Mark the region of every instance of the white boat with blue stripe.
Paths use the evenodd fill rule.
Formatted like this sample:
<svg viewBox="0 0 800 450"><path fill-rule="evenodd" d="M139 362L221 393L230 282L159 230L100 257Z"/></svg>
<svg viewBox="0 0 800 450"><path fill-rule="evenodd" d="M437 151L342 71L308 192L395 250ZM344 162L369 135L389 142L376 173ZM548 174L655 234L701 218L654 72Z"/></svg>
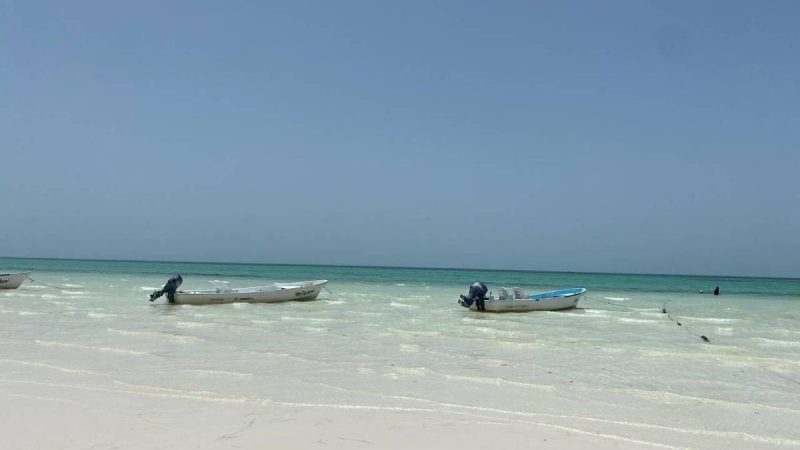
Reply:
<svg viewBox="0 0 800 450"><path fill-rule="evenodd" d="M580 300L585 294L586 288L571 288L531 294L527 294L521 288L514 288L510 291L505 288L499 288L497 298L492 295L487 295L488 290L484 284L479 282L470 286L469 294L460 296L459 304L474 311L499 312L553 311L575 308Z"/></svg>

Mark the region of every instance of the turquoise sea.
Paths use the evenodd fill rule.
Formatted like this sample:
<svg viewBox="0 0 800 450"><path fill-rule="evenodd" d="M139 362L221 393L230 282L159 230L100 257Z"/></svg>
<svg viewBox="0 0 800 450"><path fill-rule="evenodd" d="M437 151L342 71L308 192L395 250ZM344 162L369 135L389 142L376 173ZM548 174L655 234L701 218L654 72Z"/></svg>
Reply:
<svg viewBox="0 0 800 450"><path fill-rule="evenodd" d="M349 408L440 417L451 422L490 422L495 426L548 427L619 444L623 447L692 448L800 448L800 317L800 279L787 279L366 267L69 260L0 258L0 272L32 271L32 279L19 289L0 292L0 397L35 402L82 402L88 392L136 413L157 407L165 417L196 414L206 406L228 411L240 407L257 416L274 407L320 410L322 415ZM237 288L283 281L329 279L329 289L315 302L182 306L148 302L148 294L177 272L183 276L182 290L208 288L211 280L225 280ZM468 312L456 303L473 281L483 281L491 288L521 286L531 292L585 286L589 294L576 311L494 314ZM42 436L16 442L21 449L47 444ZM87 444L113 445L114 437L97 434ZM716 285L721 289L720 297L709 294Z"/></svg>

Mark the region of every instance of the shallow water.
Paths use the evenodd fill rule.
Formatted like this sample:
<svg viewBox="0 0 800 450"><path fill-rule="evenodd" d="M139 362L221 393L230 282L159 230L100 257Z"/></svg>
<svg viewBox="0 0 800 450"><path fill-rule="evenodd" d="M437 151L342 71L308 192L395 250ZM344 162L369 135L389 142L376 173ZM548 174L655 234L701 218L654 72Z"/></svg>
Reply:
<svg viewBox="0 0 800 450"><path fill-rule="evenodd" d="M0 259L3 270L33 270L33 280L17 290L0 291L0 395L47 397L58 401L63 390L79 390L159 398L188 409L190 404L274 404L307 408L368 408L451 415L466 422L493 421L544 423L639 445L674 448L715 448L723 445L741 448L800 447L800 282L796 280L374 268ZM148 294L176 272L183 274L183 289L206 288L212 279L223 279L238 287L323 278L330 279L329 289L315 302L194 306L147 302ZM484 280L491 288L521 286L531 291L586 286L589 296L574 310L559 312L484 314L464 310L455 301L471 281ZM721 297L697 293L701 288L708 292L718 284L722 290Z"/></svg>

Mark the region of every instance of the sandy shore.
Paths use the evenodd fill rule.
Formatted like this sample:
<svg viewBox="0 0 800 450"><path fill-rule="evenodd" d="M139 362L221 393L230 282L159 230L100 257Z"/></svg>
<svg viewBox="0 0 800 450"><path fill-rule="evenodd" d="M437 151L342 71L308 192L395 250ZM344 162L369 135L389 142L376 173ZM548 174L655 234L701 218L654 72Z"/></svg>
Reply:
<svg viewBox="0 0 800 450"><path fill-rule="evenodd" d="M4 395L0 427L5 449L87 449L91 448L144 449L182 448L201 449L276 448L331 448L342 449L365 448L399 449L420 448L457 449L524 448L602 449L623 448L683 448L631 436L583 429L581 425L560 425L545 419L514 419L500 415L494 419L484 414L442 413L421 410L362 407L355 405L314 406L269 404L259 406L243 404L207 405L142 398L136 395L109 395L105 393L81 391L67 395L43 392L37 388L39 393Z"/></svg>
<svg viewBox="0 0 800 450"><path fill-rule="evenodd" d="M68 374L47 380L1 379L0 433L4 449L87 449L91 448L146 449L182 448L201 449L274 448L370 448L393 449L424 448L451 449L516 448L603 449L626 448L762 448L797 448L800 442L744 432L713 431L721 413L732 413L732 407L708 406L681 412L683 419L676 422L672 411L664 410L660 421L657 411L643 409L641 421L627 418L609 419L609 414L560 414L552 412L561 397L569 397L567 391L550 390L533 395L528 391L517 405L530 404L529 408L501 410L472 405L464 399L450 403L425 401L414 397L398 398L391 405L370 404L356 397L353 402L317 402L310 398L301 402L216 395L211 392L155 387L114 382L91 385L77 382L81 374ZM796 411L767 411L767 415L788 422L799 417ZM769 419L755 412L754 420ZM621 408L620 416L627 415L628 408ZM682 409L677 401L673 409ZM273 385L269 391L280 391Z"/></svg>

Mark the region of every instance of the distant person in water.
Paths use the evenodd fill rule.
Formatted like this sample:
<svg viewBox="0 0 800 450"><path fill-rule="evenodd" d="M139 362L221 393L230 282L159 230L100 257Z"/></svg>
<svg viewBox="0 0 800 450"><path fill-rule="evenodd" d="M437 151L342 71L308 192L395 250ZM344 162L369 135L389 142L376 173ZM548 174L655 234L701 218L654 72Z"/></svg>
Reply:
<svg viewBox="0 0 800 450"><path fill-rule="evenodd" d="M714 290L713 289L713 294L716 296L718 296L720 291L719 286L716 286Z"/></svg>

